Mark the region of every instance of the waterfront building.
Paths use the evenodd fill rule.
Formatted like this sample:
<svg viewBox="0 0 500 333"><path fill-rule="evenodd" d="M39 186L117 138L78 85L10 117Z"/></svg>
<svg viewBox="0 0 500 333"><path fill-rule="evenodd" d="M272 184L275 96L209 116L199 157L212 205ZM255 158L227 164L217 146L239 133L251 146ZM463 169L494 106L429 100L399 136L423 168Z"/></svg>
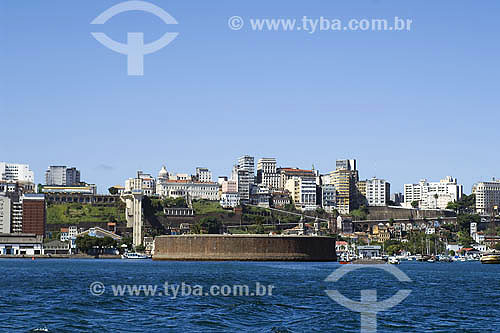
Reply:
<svg viewBox="0 0 500 333"><path fill-rule="evenodd" d="M69 240L69 228L60 228L60 241L64 242Z"/></svg>
<svg viewBox="0 0 500 333"><path fill-rule="evenodd" d="M25 255L30 256L43 254L43 237L44 236L32 233L30 234L0 234L0 255Z"/></svg>
<svg viewBox="0 0 500 333"><path fill-rule="evenodd" d="M207 168L197 167L196 170L196 177L195 175L196 180L200 182L204 182L208 183L212 182L212 175L211 171Z"/></svg>
<svg viewBox="0 0 500 333"><path fill-rule="evenodd" d="M359 174L356 168L356 160L353 159L349 160L336 160L336 170L330 174L330 180L337 190L337 194L336 198L337 202L336 206L340 213L347 214L353 209L357 208L359 199L358 196L358 190L356 185L359 181Z"/></svg>
<svg viewBox="0 0 500 333"><path fill-rule="evenodd" d="M317 208L316 199L316 186L315 177L292 177L294 178L288 179L285 185L285 189L290 193L292 200L296 208L304 211L307 210L314 210Z"/></svg>
<svg viewBox="0 0 500 333"><path fill-rule="evenodd" d="M358 246L358 254L361 258L365 258L380 257L381 246L377 245L367 245L363 246Z"/></svg>
<svg viewBox="0 0 500 333"><path fill-rule="evenodd" d="M220 203L221 207L224 208L234 208L240 205L240 198L238 193L236 192L223 192L221 196Z"/></svg>
<svg viewBox="0 0 500 333"><path fill-rule="evenodd" d="M259 184L266 186L270 189L279 189L280 176L277 172L276 163L276 158L262 158L258 160L257 167L257 177L256 181L258 185Z"/></svg>
<svg viewBox="0 0 500 333"><path fill-rule="evenodd" d="M43 254L47 255L50 254L60 254L64 255L71 254L71 244L66 241L59 240L55 239L57 240L50 241L43 244Z"/></svg>
<svg viewBox="0 0 500 333"><path fill-rule="evenodd" d="M386 206L390 196L390 183L389 183L383 179L372 178L365 181L365 191L364 195L366 199L368 206Z"/></svg>
<svg viewBox="0 0 500 333"><path fill-rule="evenodd" d="M0 234L5 234L10 233L11 223L11 200L9 197L5 196L0 196Z"/></svg>
<svg viewBox="0 0 500 333"><path fill-rule="evenodd" d="M463 194L463 185L457 183L457 179L450 176L448 176L438 182L429 182L425 179L421 180L418 184L404 184L404 206L410 209L412 202L418 202L420 209L445 209L449 202L454 202L460 199Z"/></svg>
<svg viewBox="0 0 500 333"><path fill-rule="evenodd" d="M45 196L42 194L24 194L22 197L22 233L32 233L43 237L45 235L46 217L46 209Z"/></svg>
<svg viewBox="0 0 500 333"><path fill-rule="evenodd" d="M45 184L48 185L65 186L69 186L78 185L80 182L80 171L73 167L69 168L66 166L49 166L45 174Z"/></svg>
<svg viewBox="0 0 500 333"><path fill-rule="evenodd" d="M30 170L29 165L25 164L17 164L4 162L0 162L0 180L7 181L12 181L27 182L34 183L34 173Z"/></svg>
<svg viewBox="0 0 500 333"><path fill-rule="evenodd" d="M500 207L500 180L493 179L492 181L480 182L473 185L472 193L475 194L475 200L476 212L479 214L486 214L488 215L492 213L495 207Z"/></svg>

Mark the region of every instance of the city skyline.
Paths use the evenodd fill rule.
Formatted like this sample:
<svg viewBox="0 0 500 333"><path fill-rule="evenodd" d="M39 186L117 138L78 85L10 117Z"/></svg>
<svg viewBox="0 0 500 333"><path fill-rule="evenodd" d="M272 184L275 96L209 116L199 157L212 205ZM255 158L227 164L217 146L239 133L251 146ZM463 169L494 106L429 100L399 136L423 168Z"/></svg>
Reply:
<svg viewBox="0 0 500 333"><path fill-rule="evenodd" d="M2 160L30 164L40 184L47 165L74 165L82 170L82 177L105 188L119 184L139 170L156 174L163 163L171 170L192 170L199 165L209 167L215 176L230 174L235 158L244 153L254 156L275 156L281 166L315 167L323 172L331 171L337 158L357 158L362 178L375 176L389 180L394 190L402 191L403 183L413 183L422 178L437 180L448 175L458 178L468 194L473 183L497 177L500 160L490 146L500 138L495 123L499 103L496 91L500 46L494 42L500 23L496 16L500 3L492 1L478 3L447 1L435 3L388 1L370 1L361 6L340 2L289 3L277 2L270 4L221 2L196 4L198 10L180 1L151 1L171 14L179 22L174 29L148 13L121 13L98 28L89 22L118 1L68 2L63 1L33 2L28 6L16 1L3 1L0 5L0 40L9 47L0 51L0 114L12 125L4 128L5 138L16 138L16 144L0 145ZM407 17L413 20L412 31L403 32L320 32L313 34L293 32L251 32L247 25L237 32L228 28L227 19L235 15L243 17L309 17L374 18ZM142 31L147 41L153 41L167 31L179 31L179 36L164 49L145 57L144 77L126 76L126 57L103 47L90 33L99 29L118 41L125 41L128 31Z"/></svg>

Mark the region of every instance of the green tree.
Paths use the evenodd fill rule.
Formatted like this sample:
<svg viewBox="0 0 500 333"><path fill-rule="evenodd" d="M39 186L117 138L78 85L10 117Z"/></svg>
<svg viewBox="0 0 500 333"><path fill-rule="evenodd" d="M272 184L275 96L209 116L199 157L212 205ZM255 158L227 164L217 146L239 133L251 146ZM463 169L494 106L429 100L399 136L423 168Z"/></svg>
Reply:
<svg viewBox="0 0 500 333"><path fill-rule="evenodd" d="M193 226L193 232L199 234L219 234L221 230L222 224L216 217L205 217L201 219L194 225Z"/></svg>
<svg viewBox="0 0 500 333"><path fill-rule="evenodd" d="M419 206L419 202L415 200L416 201L412 201L411 204L411 206L414 208L418 208Z"/></svg>

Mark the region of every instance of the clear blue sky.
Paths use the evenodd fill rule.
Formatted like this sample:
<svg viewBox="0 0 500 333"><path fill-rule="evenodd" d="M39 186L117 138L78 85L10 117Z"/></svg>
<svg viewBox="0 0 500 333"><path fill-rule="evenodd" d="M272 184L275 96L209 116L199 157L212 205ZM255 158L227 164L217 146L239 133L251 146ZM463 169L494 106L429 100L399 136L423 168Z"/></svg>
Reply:
<svg viewBox="0 0 500 333"><path fill-rule="evenodd" d="M393 192L402 190L402 184L425 178L438 180L447 175L457 176L468 194L474 182L500 176L498 146L499 141L500 5L500 1L283 1L153 1L177 19L179 25L166 25L154 15L142 12L121 13L100 27L89 23L100 13L120 1L85 0L0 0L0 114L2 137L0 160L30 164L39 183L48 165L60 164L79 167L84 181L98 184L100 192L114 184L122 184L139 169L156 174L164 163L171 172L194 172L195 166L207 166L215 176L228 175L237 157L243 154L278 158L278 165L310 168L312 164L323 173L333 170L337 158L356 158L362 178L376 176L390 180ZM259 32L251 31L248 24L239 31L229 30L226 20L233 15L249 18L300 18L305 15L312 18L412 18L413 24L411 32ZM154 41L168 31L180 32L171 44L155 53L145 56L144 77L126 76L126 57L103 47L89 33L101 30L117 41L125 42L128 32L144 32L146 42Z"/></svg>

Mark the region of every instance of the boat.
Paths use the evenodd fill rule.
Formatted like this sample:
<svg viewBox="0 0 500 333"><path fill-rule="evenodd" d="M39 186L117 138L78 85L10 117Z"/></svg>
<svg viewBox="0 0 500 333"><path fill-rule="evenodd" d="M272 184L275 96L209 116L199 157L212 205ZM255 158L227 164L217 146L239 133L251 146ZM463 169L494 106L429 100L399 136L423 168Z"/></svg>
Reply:
<svg viewBox="0 0 500 333"><path fill-rule="evenodd" d="M135 252L126 252L121 256L123 260L124 259L149 259L150 257L148 255L142 254Z"/></svg>
<svg viewBox="0 0 500 333"><path fill-rule="evenodd" d="M483 264L500 264L500 253L487 253L480 258L480 262Z"/></svg>
<svg viewBox="0 0 500 333"><path fill-rule="evenodd" d="M388 263L391 264L400 264L400 260L398 258L394 257L392 257L392 256L388 258Z"/></svg>

